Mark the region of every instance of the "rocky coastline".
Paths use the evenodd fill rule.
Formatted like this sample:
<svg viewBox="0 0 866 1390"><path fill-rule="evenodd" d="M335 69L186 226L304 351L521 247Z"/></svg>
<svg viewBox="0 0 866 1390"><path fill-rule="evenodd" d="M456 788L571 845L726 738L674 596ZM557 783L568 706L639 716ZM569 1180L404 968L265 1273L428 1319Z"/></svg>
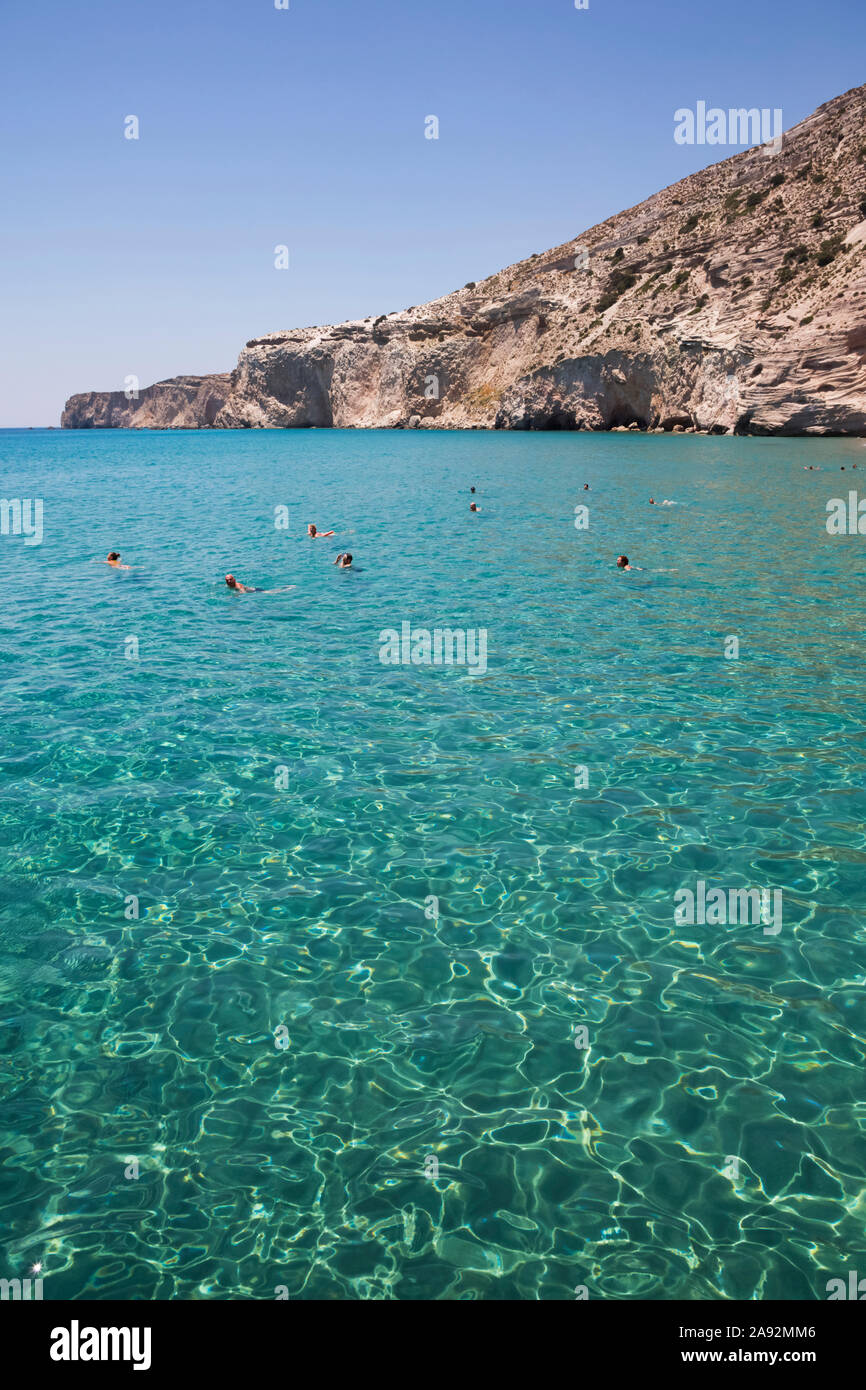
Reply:
<svg viewBox="0 0 866 1390"><path fill-rule="evenodd" d="M770 147L751 148L701 170L575 238L425 305L339 325L269 333L247 342L232 373L161 381L128 400L124 391L72 395L61 417L64 428L395 428L655 431L763 435L866 435L866 86L829 101Z"/></svg>

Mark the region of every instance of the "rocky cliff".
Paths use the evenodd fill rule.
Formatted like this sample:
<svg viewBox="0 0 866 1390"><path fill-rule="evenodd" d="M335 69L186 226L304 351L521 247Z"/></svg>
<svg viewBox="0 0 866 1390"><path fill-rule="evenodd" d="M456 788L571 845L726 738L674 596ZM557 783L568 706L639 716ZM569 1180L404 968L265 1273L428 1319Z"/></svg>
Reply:
<svg viewBox="0 0 866 1390"><path fill-rule="evenodd" d="M139 391L136 398L128 399L125 391L84 393L71 397L66 403L61 423L64 428L162 428L166 427L195 428L213 425L230 394L232 378L230 373L206 376L185 376L162 381Z"/></svg>
<svg viewBox="0 0 866 1390"><path fill-rule="evenodd" d="M770 434L866 434L866 86L832 100L786 134L777 152L752 148L689 177L558 247L424 306L336 326L267 334L246 344L232 377L182 378L149 388L136 403L98 393L70 398L63 416L63 426L398 427L557 429L634 427Z"/></svg>

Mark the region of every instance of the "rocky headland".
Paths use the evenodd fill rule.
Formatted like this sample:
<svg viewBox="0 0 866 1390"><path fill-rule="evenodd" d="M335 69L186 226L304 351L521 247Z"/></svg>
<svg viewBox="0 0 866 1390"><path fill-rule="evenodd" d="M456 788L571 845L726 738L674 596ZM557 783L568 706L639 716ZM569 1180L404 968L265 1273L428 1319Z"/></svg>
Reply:
<svg viewBox="0 0 866 1390"><path fill-rule="evenodd" d="M145 388L134 401L121 392L76 394L65 404L63 427L240 428L352 428L661 429L743 434L866 434L866 86L830 101L785 134L777 153L754 147L710 166L563 244L425 305L340 325L268 333L247 343L232 374L176 378Z"/></svg>

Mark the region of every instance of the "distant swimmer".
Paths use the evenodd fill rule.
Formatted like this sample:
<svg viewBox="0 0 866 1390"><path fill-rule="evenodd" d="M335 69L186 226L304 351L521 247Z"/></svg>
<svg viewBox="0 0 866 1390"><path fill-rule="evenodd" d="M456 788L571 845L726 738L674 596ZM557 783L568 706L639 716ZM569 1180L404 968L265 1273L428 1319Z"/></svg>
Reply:
<svg viewBox="0 0 866 1390"><path fill-rule="evenodd" d="M651 497L649 500L649 504L651 505L655 505L654 500L655 499Z"/></svg>
<svg viewBox="0 0 866 1390"><path fill-rule="evenodd" d="M641 568L631 566L629 562L628 557L624 555L617 556L616 564L619 569L627 571L639 570Z"/></svg>
<svg viewBox="0 0 866 1390"><path fill-rule="evenodd" d="M126 565L121 563L121 557L119 553L112 551L107 556L105 563L116 569L130 570L132 566Z"/></svg>
<svg viewBox="0 0 866 1390"><path fill-rule="evenodd" d="M475 486L471 486L470 489L471 494L475 494L476 490Z"/></svg>
<svg viewBox="0 0 866 1390"><path fill-rule="evenodd" d="M347 552L339 554L333 563L341 568L351 568L353 558L352 554Z"/></svg>
<svg viewBox="0 0 866 1390"><path fill-rule="evenodd" d="M590 490L590 485L587 483L585 483L583 489L584 490Z"/></svg>
<svg viewBox="0 0 866 1390"><path fill-rule="evenodd" d="M478 513L480 509L474 501L470 505L470 511Z"/></svg>
<svg viewBox="0 0 866 1390"><path fill-rule="evenodd" d="M332 536L336 533L332 530L323 533L318 531L314 524L310 523L308 526L307 533L310 538L324 538Z"/></svg>

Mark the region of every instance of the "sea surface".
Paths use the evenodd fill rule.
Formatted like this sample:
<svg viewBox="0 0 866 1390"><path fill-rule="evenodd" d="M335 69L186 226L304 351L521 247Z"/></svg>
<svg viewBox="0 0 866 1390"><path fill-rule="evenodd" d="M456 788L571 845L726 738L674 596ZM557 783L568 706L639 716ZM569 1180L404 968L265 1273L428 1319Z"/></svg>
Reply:
<svg viewBox="0 0 866 1390"><path fill-rule="evenodd" d="M1 536L0 709L0 1277L24 1277L39 1263L47 1299L556 1300L826 1299L826 1281L866 1269L866 706L864 700L866 536L828 536L826 503L866 480L862 441L460 432L7 432L0 434L0 493L44 500L43 543ZM486 630L487 667L382 664L380 633L400 626ZM674 894L697 886L781 890L782 925L679 923ZM282 593L230 594L224 574ZM133 569L116 573L101 561L114 548ZM332 559L348 548L357 568L341 573ZM337 535L311 542L308 521Z"/></svg>

